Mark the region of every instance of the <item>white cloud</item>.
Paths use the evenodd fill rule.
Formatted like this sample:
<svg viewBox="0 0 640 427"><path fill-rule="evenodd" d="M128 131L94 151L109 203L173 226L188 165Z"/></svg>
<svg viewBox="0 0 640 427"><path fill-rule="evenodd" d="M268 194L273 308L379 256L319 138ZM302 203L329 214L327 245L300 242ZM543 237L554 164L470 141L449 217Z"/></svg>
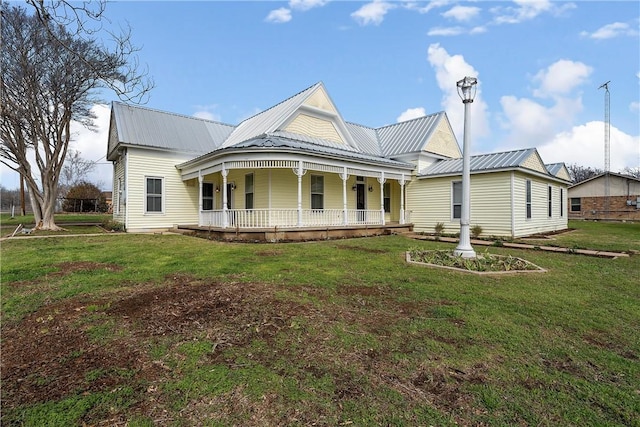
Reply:
<svg viewBox="0 0 640 427"><path fill-rule="evenodd" d="M594 121L581 125L572 127L571 130L557 134L548 142L537 147L541 156L546 163L564 162L568 164L577 164L583 166L604 169L604 123L600 121ZM616 172L620 171L626 167L637 167L640 159L640 136L631 136L611 125L610 132L610 159L611 171Z"/></svg>
<svg viewBox="0 0 640 427"><path fill-rule="evenodd" d="M381 24L385 16L389 10L394 9L397 5L381 0L374 0L373 2L366 4L356 11L351 14L351 17L357 21L360 25L365 26L370 24L377 25Z"/></svg>
<svg viewBox="0 0 640 427"><path fill-rule="evenodd" d="M629 24L618 22L614 23L605 25L594 32L590 33L586 31L581 32L581 36L599 40L608 39L617 37L622 36L638 36L638 31L631 28Z"/></svg>
<svg viewBox="0 0 640 427"><path fill-rule="evenodd" d="M328 0L289 0L289 7L295 10L306 11L317 7L321 7L328 3Z"/></svg>
<svg viewBox="0 0 640 427"><path fill-rule="evenodd" d="M464 110L462 102L457 92L456 82L467 76L477 77L478 73L473 67L465 61L463 55L451 55L437 43L429 45L428 54L428 60L435 72L437 83L443 94L441 104L446 112L458 140L462 141L464 122ZM489 131L487 116L487 105L482 99L481 81L479 80L476 96L470 112L472 129L474 137L480 138L488 135Z"/></svg>
<svg viewBox="0 0 640 427"><path fill-rule="evenodd" d="M575 4L567 2L555 3L549 0L513 0L517 7L497 7L490 10L497 16L493 19L495 24L515 24L531 20L544 13L550 13L555 15L559 15L565 11L575 8Z"/></svg>
<svg viewBox="0 0 640 427"><path fill-rule="evenodd" d="M457 26L455 27L435 27L429 30L427 34L429 36L456 36L465 33L466 30L462 27Z"/></svg>
<svg viewBox="0 0 640 427"><path fill-rule="evenodd" d="M457 5L442 14L443 17L456 20L456 21L465 22L469 21L476 17L480 12L481 9L477 7L461 6Z"/></svg>
<svg viewBox="0 0 640 427"><path fill-rule="evenodd" d="M94 120L95 132L90 130L76 122L72 122L71 129L73 137L70 144L70 148L80 152L83 159L97 162L95 169L88 178L90 182L95 184L104 190L110 190L112 186L112 164L106 160L110 115L110 107L107 105L97 104L92 107L92 112L97 116Z"/></svg>
<svg viewBox="0 0 640 427"><path fill-rule="evenodd" d="M410 10L415 10L422 14L427 13L433 9L441 7L446 6L452 2L452 0L430 0L425 7L421 1L420 3L413 1L411 1L404 3L403 7Z"/></svg>
<svg viewBox="0 0 640 427"><path fill-rule="evenodd" d="M289 22L292 18L290 9L282 7L278 9L272 10L269 14L265 19L266 22L277 23L284 23Z"/></svg>
<svg viewBox="0 0 640 427"><path fill-rule="evenodd" d="M593 70L592 68L580 62L576 62L568 60L559 60L548 67L547 69L539 71L534 77L534 81L540 82L540 88L534 92L534 95L541 97L564 95L572 92L578 87L584 84L590 76Z"/></svg>
<svg viewBox="0 0 640 427"><path fill-rule="evenodd" d="M426 116L426 112L425 108L421 107L416 107L418 108L410 108L406 110L397 118L397 122L402 122L410 120L417 118Z"/></svg>
<svg viewBox="0 0 640 427"><path fill-rule="evenodd" d="M640 102L635 101L635 102L630 103L629 107L630 111L635 112L640 112Z"/></svg>

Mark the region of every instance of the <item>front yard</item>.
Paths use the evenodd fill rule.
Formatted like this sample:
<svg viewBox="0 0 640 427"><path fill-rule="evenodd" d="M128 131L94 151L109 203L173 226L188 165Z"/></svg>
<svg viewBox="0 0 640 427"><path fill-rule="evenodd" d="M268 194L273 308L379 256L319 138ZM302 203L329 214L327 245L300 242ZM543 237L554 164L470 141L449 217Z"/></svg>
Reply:
<svg viewBox="0 0 640 427"><path fill-rule="evenodd" d="M490 253L522 257L549 271L545 274L483 277L407 265L403 256L409 248L452 249L450 244L412 240L399 236L291 244L245 244L221 243L174 235L124 235L12 240L2 242L2 425L127 425L132 426L257 425L611 425L640 426L640 289L636 283L640 266L638 255L613 260L574 255L489 248ZM583 247L609 245L608 250L640 249L640 224L629 224L619 232L577 225L573 236L587 236L572 244Z"/></svg>

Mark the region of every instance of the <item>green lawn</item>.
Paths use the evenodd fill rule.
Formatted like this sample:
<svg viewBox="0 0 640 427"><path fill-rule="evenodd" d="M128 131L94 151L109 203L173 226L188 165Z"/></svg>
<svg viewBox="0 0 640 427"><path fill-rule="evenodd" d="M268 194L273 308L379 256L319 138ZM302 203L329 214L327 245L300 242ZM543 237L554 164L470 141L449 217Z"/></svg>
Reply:
<svg viewBox="0 0 640 427"><path fill-rule="evenodd" d="M451 244L412 240L399 236L288 244L247 244L221 243L175 235L123 235L118 236L13 240L2 242L2 425L91 425L170 426L357 425L489 425L640 426L640 289L637 285L640 257L610 259L490 247L488 252L522 257L548 270L542 274L484 277L405 264L403 253L410 248L451 249ZM610 245L626 249L638 244L637 224L572 223L580 247Z"/></svg>

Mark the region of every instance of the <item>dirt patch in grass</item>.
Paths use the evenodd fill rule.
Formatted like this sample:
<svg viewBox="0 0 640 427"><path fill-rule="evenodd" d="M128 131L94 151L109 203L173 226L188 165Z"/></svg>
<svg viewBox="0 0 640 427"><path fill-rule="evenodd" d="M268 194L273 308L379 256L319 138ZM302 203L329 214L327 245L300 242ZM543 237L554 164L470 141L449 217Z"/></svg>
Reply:
<svg viewBox="0 0 640 427"><path fill-rule="evenodd" d="M121 271L122 267L115 264L101 263L89 261L69 261L55 264L55 266L59 271L51 274L54 275L65 275L72 274L76 272L85 272L102 270L109 271Z"/></svg>
<svg viewBox="0 0 640 427"><path fill-rule="evenodd" d="M341 286L333 297L326 290L260 283L218 282L199 279L186 275L171 275L161 284L150 284L90 300L79 297L47 305L18 322L2 326L2 399L4 408L3 422L19 422L16 408L80 395L110 391L127 386L134 391L127 411L105 414L89 409L82 421L87 424L122 423L134 415L170 423L178 420L196 425L203 419L218 419L231 424L252 425L277 425L294 419L303 426L324 420L321 424L335 425L342 421L343 402L357 402L384 416L389 410L388 396L384 390L392 390L402 396L410 414L412 407L428 404L457 418L474 402L465 385L483 383L485 367L479 366L465 372L443 366L439 361L416 366L398 362L397 355L411 352L402 328L412 317L428 317L430 308L448 305L441 301L418 304L385 287ZM184 392L179 385L184 375L200 366L224 368L232 375L250 375L250 367L259 367L282 381L290 381L309 401L304 405L270 388L259 399L252 395L252 380L215 393ZM82 271L113 266L89 263L64 263L60 271ZM443 336L433 331L422 331L426 339L444 340ZM184 348L196 348L201 353L189 354ZM303 300L298 295L312 295L316 300ZM320 382L327 388L318 391Z"/></svg>

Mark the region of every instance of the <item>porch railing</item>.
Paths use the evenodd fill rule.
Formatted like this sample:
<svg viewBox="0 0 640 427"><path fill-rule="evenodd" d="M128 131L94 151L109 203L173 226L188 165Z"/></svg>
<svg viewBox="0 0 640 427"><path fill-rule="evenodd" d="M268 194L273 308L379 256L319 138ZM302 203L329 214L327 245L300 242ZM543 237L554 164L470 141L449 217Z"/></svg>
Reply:
<svg viewBox="0 0 640 427"><path fill-rule="evenodd" d="M345 211L336 209L314 210L301 210L301 224L299 224L298 209L262 209L242 210L234 209L225 211L219 210L201 211L199 217L199 225L205 227L254 228L267 228L280 227L293 228L301 226L306 227L338 226L345 225L378 225L383 223L383 218L380 210L347 210L345 223Z"/></svg>

